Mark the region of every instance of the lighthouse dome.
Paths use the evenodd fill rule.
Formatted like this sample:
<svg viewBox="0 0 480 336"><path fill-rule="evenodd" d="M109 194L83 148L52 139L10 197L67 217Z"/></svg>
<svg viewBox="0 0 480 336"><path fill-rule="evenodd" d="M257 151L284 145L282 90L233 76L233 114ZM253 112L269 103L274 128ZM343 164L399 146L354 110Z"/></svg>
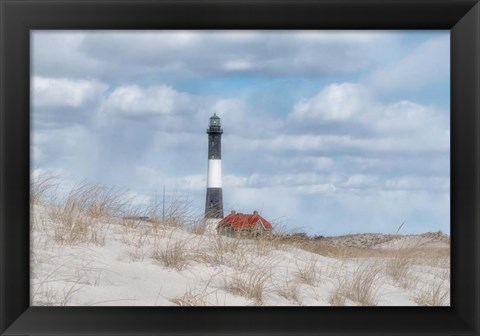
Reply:
<svg viewBox="0 0 480 336"><path fill-rule="evenodd" d="M210 126L220 126L220 119L216 114L215 112L214 114L211 118L210 116Z"/></svg>

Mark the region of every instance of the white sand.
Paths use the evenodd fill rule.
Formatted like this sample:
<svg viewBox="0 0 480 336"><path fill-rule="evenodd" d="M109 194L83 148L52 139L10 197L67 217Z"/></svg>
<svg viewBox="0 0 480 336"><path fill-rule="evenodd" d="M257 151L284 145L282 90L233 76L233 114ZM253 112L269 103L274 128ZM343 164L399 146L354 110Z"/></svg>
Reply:
<svg viewBox="0 0 480 336"><path fill-rule="evenodd" d="M111 306L156 306L184 304L199 305L259 305L272 306L305 305L320 306L333 304L361 305L362 288L367 288L367 295L371 300L362 303L389 306L405 306L437 302L449 306L449 261L442 259L409 264L403 277L399 280L389 274L388 259L380 257L358 258L334 258L308 252L290 245L281 245L259 240L229 238L212 234L196 235L185 229L165 226L155 232L150 222L142 222L137 228L128 228L122 220L109 219L96 223L105 236L105 243L99 245L89 242L70 244L62 244L54 240L55 223L50 220L45 207L35 206L33 211L35 223L32 233L32 305ZM185 267L168 267L155 256L155 251L177 251L185 260ZM380 239L377 248L390 249L416 245L405 237L401 239ZM357 297L353 295L355 291L354 280L363 278L362 286L356 287ZM428 236L421 243L428 244Z"/></svg>

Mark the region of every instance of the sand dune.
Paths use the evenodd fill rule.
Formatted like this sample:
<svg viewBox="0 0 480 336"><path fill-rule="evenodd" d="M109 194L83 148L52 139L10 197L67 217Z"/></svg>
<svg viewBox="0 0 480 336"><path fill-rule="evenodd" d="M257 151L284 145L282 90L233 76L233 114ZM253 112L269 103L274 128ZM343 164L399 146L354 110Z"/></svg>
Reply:
<svg viewBox="0 0 480 336"><path fill-rule="evenodd" d="M438 233L408 236L373 234L361 234L319 239L294 239L284 234L261 239L231 238L214 234L200 225L187 226L177 221L156 222L114 217L94 217L72 210L69 224L65 226L65 214L50 206L35 205L33 209L31 275L31 305L57 305L80 306L90 305L139 306L185 305L204 306L262 305L266 306L307 305L317 306L332 305L379 305L384 306L435 305L449 305L450 270L448 237Z"/></svg>

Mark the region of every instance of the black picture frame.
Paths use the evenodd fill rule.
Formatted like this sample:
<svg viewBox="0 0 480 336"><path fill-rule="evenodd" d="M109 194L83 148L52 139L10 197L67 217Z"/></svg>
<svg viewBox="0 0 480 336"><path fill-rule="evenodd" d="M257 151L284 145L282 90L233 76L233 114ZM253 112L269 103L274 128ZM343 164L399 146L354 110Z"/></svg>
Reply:
<svg viewBox="0 0 480 336"><path fill-rule="evenodd" d="M479 244L479 184L480 6L477 1L469 0L297 0L223 0L165 0L82 0L0 0L1 47L0 82L0 329L1 335L136 335L165 334L200 335L351 335L355 334L382 335L479 335ZM225 308L215 307L29 307L29 215L30 141L29 104L30 88L30 32L34 29L449 29L451 33L451 289L451 307L307 307L229 307Z"/></svg>

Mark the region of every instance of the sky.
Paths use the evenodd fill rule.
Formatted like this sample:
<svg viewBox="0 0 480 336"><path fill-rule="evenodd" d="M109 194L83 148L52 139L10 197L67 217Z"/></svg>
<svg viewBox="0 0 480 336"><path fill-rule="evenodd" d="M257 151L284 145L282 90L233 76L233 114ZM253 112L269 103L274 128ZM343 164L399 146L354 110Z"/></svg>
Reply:
<svg viewBox="0 0 480 336"><path fill-rule="evenodd" d="M210 116L214 113L221 117L223 130L222 149L223 193L225 214L233 210L247 214L257 210L268 220L288 229L303 231L313 235L335 235L364 232L395 233L403 222L400 233L417 233L441 230L450 233L450 31L32 31L31 76L31 166L35 173L50 172L61 175L66 186L86 182L128 190L134 204L147 205L161 198L165 186L167 200L174 197L187 200L200 213L204 210L207 169L207 129Z"/></svg>

